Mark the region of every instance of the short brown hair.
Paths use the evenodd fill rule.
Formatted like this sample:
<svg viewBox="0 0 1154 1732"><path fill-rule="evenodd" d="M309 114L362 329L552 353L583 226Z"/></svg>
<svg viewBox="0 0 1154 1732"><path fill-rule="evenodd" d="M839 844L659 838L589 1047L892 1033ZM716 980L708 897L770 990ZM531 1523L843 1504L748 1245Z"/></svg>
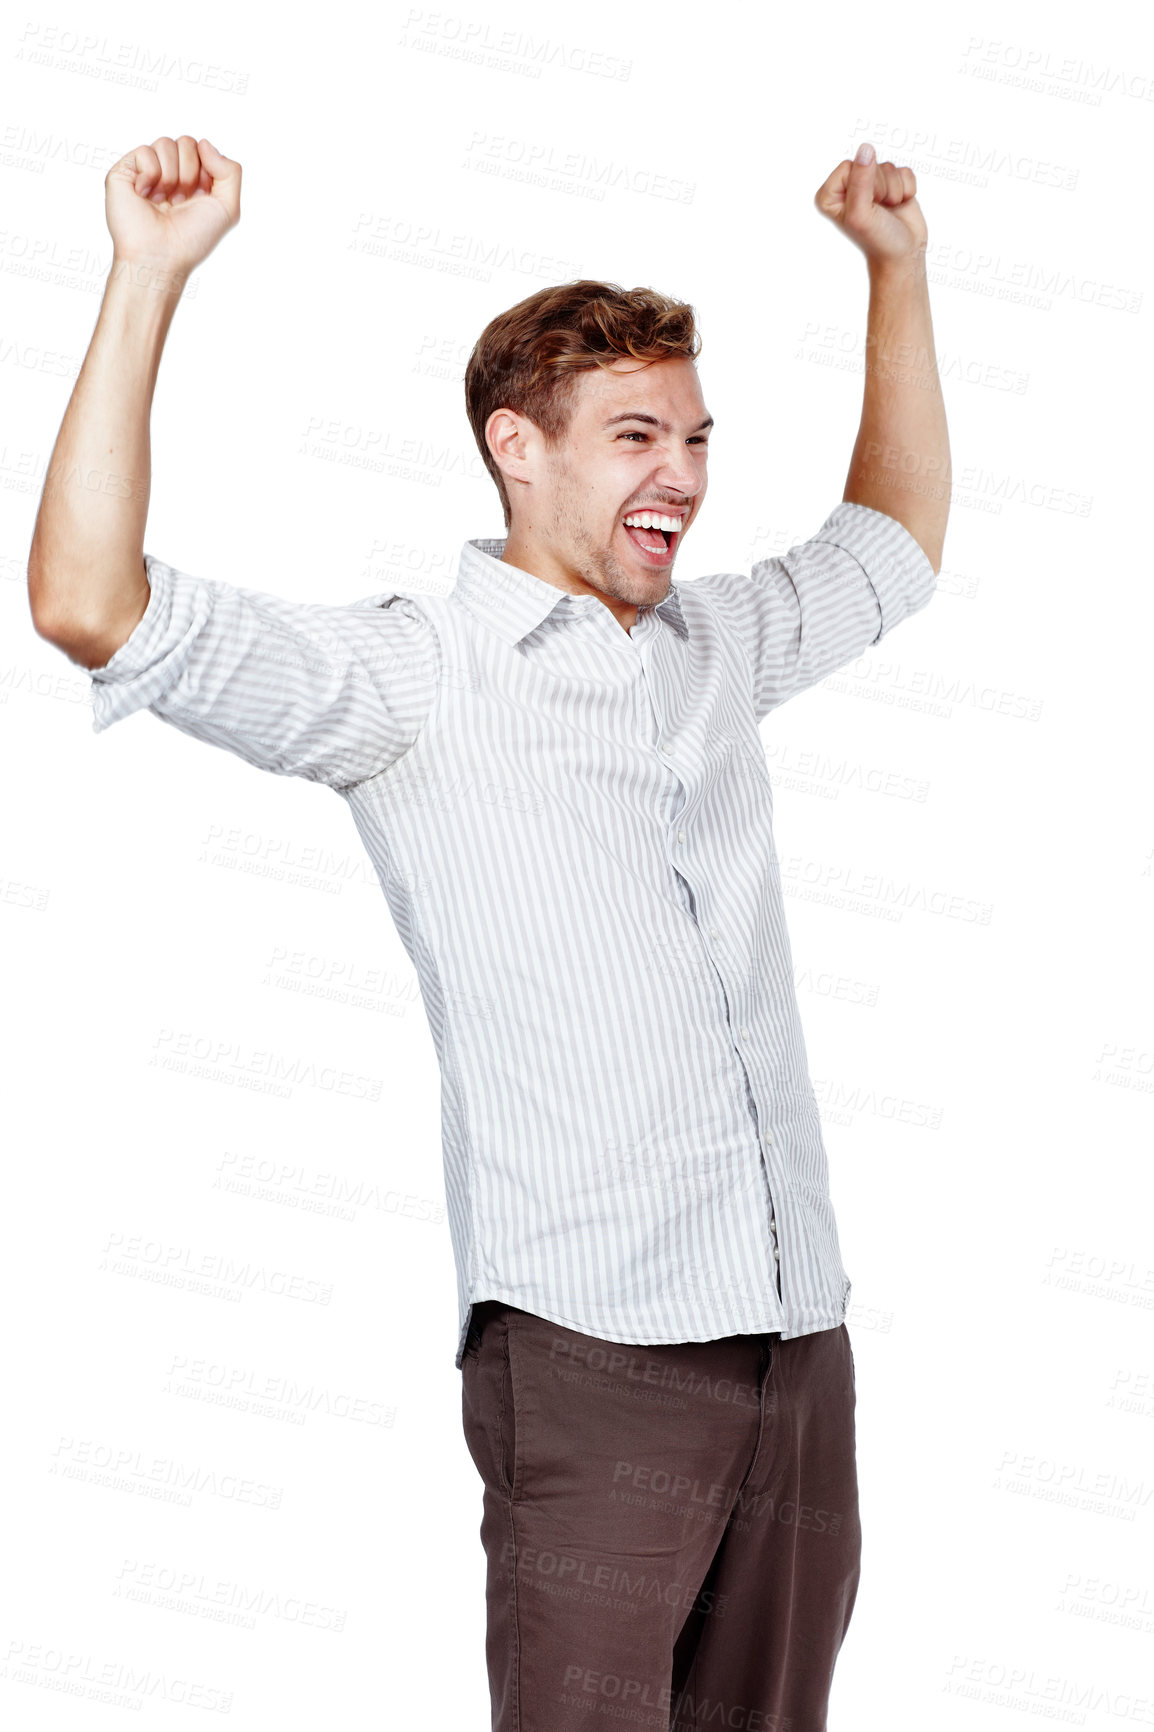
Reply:
<svg viewBox="0 0 1154 1732"><path fill-rule="evenodd" d="M683 355L696 361L701 345L693 307L648 288L624 289L617 284L581 279L542 289L491 320L472 349L465 373L466 409L479 450L500 494L506 529L511 525L510 501L503 476L486 443L485 426L494 410L504 407L526 416L540 429L548 445L560 444L567 431L575 397L577 372L608 366L619 357L652 362Z"/></svg>

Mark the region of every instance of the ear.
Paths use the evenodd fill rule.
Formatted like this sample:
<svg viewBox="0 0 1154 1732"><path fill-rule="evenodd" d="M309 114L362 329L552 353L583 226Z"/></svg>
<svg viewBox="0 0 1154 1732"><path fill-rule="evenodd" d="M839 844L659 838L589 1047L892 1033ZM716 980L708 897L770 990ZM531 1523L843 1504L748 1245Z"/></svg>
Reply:
<svg viewBox="0 0 1154 1732"><path fill-rule="evenodd" d="M536 442L536 430L525 417L507 408L497 408L488 418L485 428L486 441L495 461L507 480L527 481Z"/></svg>

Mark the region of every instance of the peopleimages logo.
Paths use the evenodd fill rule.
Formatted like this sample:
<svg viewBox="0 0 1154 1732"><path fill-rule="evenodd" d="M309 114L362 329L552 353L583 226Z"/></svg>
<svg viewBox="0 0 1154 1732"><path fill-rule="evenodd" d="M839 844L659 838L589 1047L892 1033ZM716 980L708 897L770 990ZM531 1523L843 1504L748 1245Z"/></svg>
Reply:
<svg viewBox="0 0 1154 1732"><path fill-rule="evenodd" d="M686 1394L756 1406L759 1398L756 1387L730 1378L714 1378L705 1373L695 1373L630 1350L612 1348L557 1337L552 1343L549 1355L550 1361L564 1360L592 1371L599 1371Z"/></svg>
<svg viewBox="0 0 1154 1732"><path fill-rule="evenodd" d="M497 174L508 173L514 178L542 178L541 184L549 184L544 177L554 176L562 188L567 182L578 184L586 195L602 199L606 190L622 190L659 199L687 204L693 202L697 185L648 168L593 156L579 150L567 151L543 140L526 140L474 129L467 146L463 166Z"/></svg>
<svg viewBox="0 0 1154 1732"><path fill-rule="evenodd" d="M397 45L483 65L492 70L503 70L536 80L547 67L625 82L630 77L633 62L597 49L563 43L548 37L539 37L513 28L495 29L489 21L410 6Z"/></svg>
<svg viewBox="0 0 1154 1732"><path fill-rule="evenodd" d="M593 1564L586 1558L506 1541L502 1550L502 1562L513 1565L520 1574L538 1575L556 1582L624 1595L628 1600L721 1615L730 1596L707 1590L699 1592L676 1581L662 1581L643 1572L633 1573L614 1564Z"/></svg>

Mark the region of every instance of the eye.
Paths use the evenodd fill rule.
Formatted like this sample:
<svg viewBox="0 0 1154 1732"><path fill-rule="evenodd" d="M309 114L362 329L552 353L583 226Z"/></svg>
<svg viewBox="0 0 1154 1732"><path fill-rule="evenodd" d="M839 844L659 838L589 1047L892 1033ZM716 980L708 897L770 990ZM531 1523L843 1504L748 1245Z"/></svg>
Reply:
<svg viewBox="0 0 1154 1732"><path fill-rule="evenodd" d="M618 438L647 440L649 436L640 432L632 431L617 435ZM686 441L689 443L700 443L704 445L708 443L707 436L701 435L692 436Z"/></svg>

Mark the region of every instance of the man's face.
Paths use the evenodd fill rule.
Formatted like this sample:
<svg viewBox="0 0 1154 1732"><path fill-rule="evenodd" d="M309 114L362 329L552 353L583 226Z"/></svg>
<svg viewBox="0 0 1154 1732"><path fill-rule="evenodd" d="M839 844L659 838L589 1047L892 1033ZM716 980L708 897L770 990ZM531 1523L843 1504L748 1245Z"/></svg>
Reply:
<svg viewBox="0 0 1154 1732"><path fill-rule="evenodd" d="M550 450L533 424L517 416L522 441L506 448L516 461L506 476L513 514L504 557L572 591L594 590L622 605L613 610L628 628L633 608L657 604L668 594L672 569L684 535L704 499L710 417L705 407L695 364L686 356L648 364L626 359L581 373L566 441ZM624 520L646 511L678 526L665 532L627 527Z"/></svg>

